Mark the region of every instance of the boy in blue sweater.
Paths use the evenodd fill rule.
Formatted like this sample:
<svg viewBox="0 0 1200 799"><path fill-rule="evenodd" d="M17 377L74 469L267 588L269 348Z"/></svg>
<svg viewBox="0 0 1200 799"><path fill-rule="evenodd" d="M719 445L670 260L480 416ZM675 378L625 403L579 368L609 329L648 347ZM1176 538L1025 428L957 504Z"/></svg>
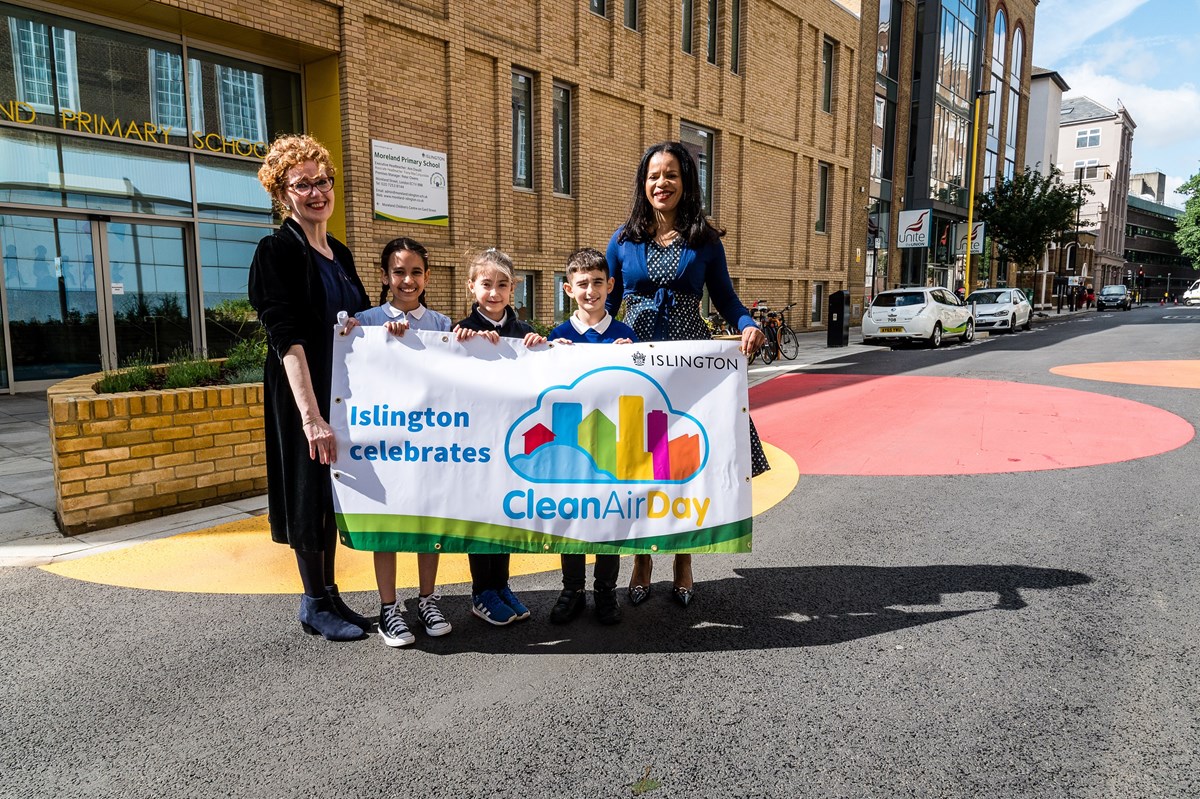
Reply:
<svg viewBox="0 0 1200 799"><path fill-rule="evenodd" d="M570 317L551 332L549 339L561 343L631 343L636 340L636 333L627 325L614 319L606 310L606 301L614 285L605 256L594 248L583 248L571 254L567 261L564 291L578 306ZM550 613L550 622L558 624L567 623L580 614L586 605L585 590L585 555L564 553L561 557L564 588ZM622 619L616 596L616 587L619 570L619 556L612 554L596 555L594 574L594 601L596 617L603 624L616 624Z"/></svg>

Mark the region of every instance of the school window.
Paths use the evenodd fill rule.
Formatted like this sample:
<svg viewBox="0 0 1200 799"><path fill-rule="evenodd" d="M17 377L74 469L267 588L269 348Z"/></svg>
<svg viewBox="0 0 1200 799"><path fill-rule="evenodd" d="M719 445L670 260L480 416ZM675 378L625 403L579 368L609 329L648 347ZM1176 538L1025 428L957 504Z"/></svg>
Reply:
<svg viewBox="0 0 1200 799"><path fill-rule="evenodd" d="M1091 129L1084 129L1077 131L1076 148L1085 148L1098 147L1100 144L1101 128L1093 128Z"/></svg>
<svg viewBox="0 0 1200 799"><path fill-rule="evenodd" d="M154 49L148 49L150 85L151 111L152 121L158 126L182 129L186 127L182 59L180 54Z"/></svg>
<svg viewBox="0 0 1200 799"><path fill-rule="evenodd" d="M80 109L75 32L26 19L11 16L8 20L18 101L27 103L40 113L53 113L56 94L58 107L73 110ZM51 47L53 47L53 65L51 61Z"/></svg>
<svg viewBox="0 0 1200 799"><path fill-rule="evenodd" d="M707 29L707 61L711 64L717 64L718 40L718 0L708 0Z"/></svg>
<svg viewBox="0 0 1200 799"><path fill-rule="evenodd" d="M1074 166L1074 179L1077 181L1086 179L1089 180L1097 178L1098 169L1098 159L1090 159L1086 160L1075 161Z"/></svg>
<svg viewBox="0 0 1200 799"><path fill-rule="evenodd" d="M593 13L597 14L601 16L606 16L606 0L589 0L589 10Z"/></svg>
<svg viewBox="0 0 1200 799"><path fill-rule="evenodd" d="M829 193L830 165L819 162L818 167L817 206L815 210L815 230L822 233L827 232L827 213Z"/></svg>
<svg viewBox="0 0 1200 799"><path fill-rule="evenodd" d="M513 71L512 76L512 131L513 185L522 188L533 188L532 161L532 78L529 74Z"/></svg>
<svg viewBox="0 0 1200 799"><path fill-rule="evenodd" d="M834 60L834 52L835 42L826 38L823 42L822 55L822 83L821 110L825 112L831 112L832 107Z"/></svg>
<svg viewBox="0 0 1200 799"><path fill-rule="evenodd" d="M714 170L714 150L715 132L711 130L684 122L680 127L680 140L692 155L696 163L701 192L702 203L705 214L712 215L712 177Z"/></svg>
<svg viewBox="0 0 1200 799"><path fill-rule="evenodd" d="M217 84L219 88L219 109L222 131L225 136L253 141L265 141L266 135L265 106L263 100L263 77L261 73L217 64L215 68Z"/></svg>
<svg viewBox="0 0 1200 799"><path fill-rule="evenodd" d="M204 131L204 113L202 69L201 61L194 58L189 58L188 69L189 118L192 131Z"/></svg>
<svg viewBox="0 0 1200 799"><path fill-rule="evenodd" d="M624 7L624 26L635 31L639 30L638 21L639 11L638 0L625 0Z"/></svg>
<svg viewBox="0 0 1200 799"><path fill-rule="evenodd" d="M693 53L693 8L694 0L682 0L682 12L681 16L682 38L681 45L683 52L689 54Z"/></svg>
<svg viewBox="0 0 1200 799"><path fill-rule="evenodd" d="M731 0L730 20L731 30L731 37L730 68L732 73L736 74L740 74L740 47L741 25L741 4L740 0Z"/></svg>
<svg viewBox="0 0 1200 799"><path fill-rule="evenodd" d="M513 306L519 319L526 321L535 319L534 294L534 287L538 277L538 273L530 271L516 271L515 275L516 281L512 291Z"/></svg>
<svg viewBox="0 0 1200 799"><path fill-rule="evenodd" d="M567 195L571 193L571 156L572 152L571 139L571 88L563 85L555 84L553 88L553 151L554 193Z"/></svg>
<svg viewBox="0 0 1200 799"><path fill-rule="evenodd" d="M812 287L812 302L811 323L815 324L823 322L823 310L825 302L825 283L814 283Z"/></svg>
<svg viewBox="0 0 1200 799"><path fill-rule="evenodd" d="M552 282L554 301L554 322L565 322L573 310L570 299L566 294L563 287L565 286L567 278L565 271L553 272Z"/></svg>

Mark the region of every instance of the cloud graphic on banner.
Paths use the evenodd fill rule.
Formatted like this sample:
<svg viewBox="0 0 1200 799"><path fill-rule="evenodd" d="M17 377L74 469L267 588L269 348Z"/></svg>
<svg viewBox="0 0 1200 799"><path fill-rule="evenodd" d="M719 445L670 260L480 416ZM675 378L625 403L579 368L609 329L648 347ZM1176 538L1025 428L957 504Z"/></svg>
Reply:
<svg viewBox="0 0 1200 799"><path fill-rule="evenodd" d="M681 483L690 480L702 470L708 458L708 438L703 426L691 415L674 409L664 389L654 380L640 371L624 367L606 367L587 373L568 386L554 386L543 391L533 409L522 415L508 430L505 448L508 465L524 479L537 483Z"/></svg>

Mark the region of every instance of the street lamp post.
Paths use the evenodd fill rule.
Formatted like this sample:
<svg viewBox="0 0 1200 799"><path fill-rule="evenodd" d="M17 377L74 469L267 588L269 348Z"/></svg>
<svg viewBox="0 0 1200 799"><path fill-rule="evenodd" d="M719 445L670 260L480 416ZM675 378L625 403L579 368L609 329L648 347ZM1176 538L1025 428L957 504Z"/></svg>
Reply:
<svg viewBox="0 0 1200 799"><path fill-rule="evenodd" d="M980 106L982 98L987 95L994 94L994 90L979 91L975 92L974 107L974 116L972 134L971 168L969 186L966 249L964 261L964 298L971 293L970 276L971 255L973 244L973 219L974 199L976 191L977 158Z"/></svg>

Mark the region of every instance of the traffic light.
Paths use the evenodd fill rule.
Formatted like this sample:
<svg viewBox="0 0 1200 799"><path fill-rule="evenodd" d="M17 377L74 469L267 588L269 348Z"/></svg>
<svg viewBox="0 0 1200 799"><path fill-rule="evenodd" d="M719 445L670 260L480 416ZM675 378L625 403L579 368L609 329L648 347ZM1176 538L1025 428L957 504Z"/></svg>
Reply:
<svg viewBox="0 0 1200 799"><path fill-rule="evenodd" d="M1137 275L1137 286L1140 288L1144 287L1145 280L1144 269L1139 268Z"/></svg>

